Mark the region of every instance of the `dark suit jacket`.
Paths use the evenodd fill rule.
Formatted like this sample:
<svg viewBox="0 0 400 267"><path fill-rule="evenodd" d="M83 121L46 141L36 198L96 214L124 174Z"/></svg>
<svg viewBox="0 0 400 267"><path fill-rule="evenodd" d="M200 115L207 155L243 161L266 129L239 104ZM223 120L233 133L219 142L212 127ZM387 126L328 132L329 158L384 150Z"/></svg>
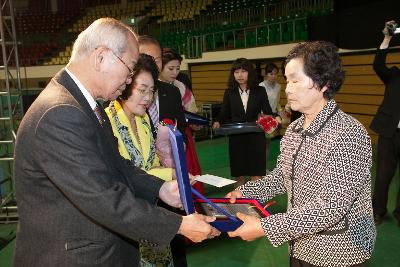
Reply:
<svg viewBox="0 0 400 267"><path fill-rule="evenodd" d="M222 124L227 123L250 122L254 122L258 119L258 115L261 111L265 114L272 114L272 110L269 104L268 97L264 88L258 85L256 88L250 90L249 95L246 112L245 112L240 95L239 89L230 89L226 90L224 94L224 98L218 120Z"/></svg>
<svg viewBox="0 0 400 267"><path fill-rule="evenodd" d="M388 138L392 137L394 134L398 125L400 118L400 70L395 66L388 68L386 65L386 58L388 49L378 49L375 58L373 66L375 71L385 85L385 89L384 98L370 126L371 129L378 133L378 134Z"/></svg>
<svg viewBox="0 0 400 267"><path fill-rule="evenodd" d="M265 175L266 169L266 141L265 134L261 132L256 133L251 133L232 135L229 136L229 151L231 176L235 177L244 176L258 176ZM238 88L225 90L223 104L218 119L221 124L228 123L250 122L254 122L258 119L258 115L262 112L265 114L272 114L272 112L265 89L262 87L258 86L250 89L246 112L245 112Z"/></svg>
<svg viewBox="0 0 400 267"><path fill-rule="evenodd" d="M173 85L157 80L155 84L158 92L159 108L159 120L168 119L175 120L176 118L178 124L178 128L185 137L185 131L187 124L185 119L184 110L182 104L181 95L178 88Z"/></svg>
<svg viewBox="0 0 400 267"><path fill-rule="evenodd" d="M162 181L134 167L120 157L106 114L103 112L104 123L102 127L90 106L77 86L65 71L61 71L42 92L25 115L19 128L16 142L14 170L19 212L19 222L14 259L14 266L134 266L138 264L137 240L160 246L167 245L176 233L181 222L181 217L156 206L155 204Z"/></svg>

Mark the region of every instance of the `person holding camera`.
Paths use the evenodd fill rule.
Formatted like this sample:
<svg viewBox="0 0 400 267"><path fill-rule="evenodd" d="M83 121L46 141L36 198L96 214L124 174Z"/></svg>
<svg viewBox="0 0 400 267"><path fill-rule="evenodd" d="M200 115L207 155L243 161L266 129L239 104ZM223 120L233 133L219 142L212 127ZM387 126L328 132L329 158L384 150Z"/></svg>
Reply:
<svg viewBox="0 0 400 267"><path fill-rule="evenodd" d="M387 205L389 185L396 171L397 166L399 162L400 148L400 107L399 103L400 97L400 69L395 66L389 68L386 64L386 60L389 44L392 38L398 31L397 25L394 21L390 21L385 24L383 31L384 37L382 42L376 53L373 66L376 73L385 85L384 98L370 126L370 128L379 134L378 143L377 161L375 187L373 198L373 207L375 224L380 224L387 211ZM397 196L396 207L393 213L400 227L400 190Z"/></svg>

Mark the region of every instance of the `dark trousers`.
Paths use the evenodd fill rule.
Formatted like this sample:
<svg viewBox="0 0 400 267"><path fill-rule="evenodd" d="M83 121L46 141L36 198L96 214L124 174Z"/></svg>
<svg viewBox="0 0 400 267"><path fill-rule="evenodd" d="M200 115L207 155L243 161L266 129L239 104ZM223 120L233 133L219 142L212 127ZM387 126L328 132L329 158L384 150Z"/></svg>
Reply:
<svg viewBox="0 0 400 267"><path fill-rule="evenodd" d="M187 267L186 250L186 241L184 236L180 235L175 235L175 237L171 240L170 245L171 251L174 267ZM171 207L167 204L160 200L159 199L158 204L159 206L167 209L181 215L187 215L182 210L175 208Z"/></svg>
<svg viewBox="0 0 400 267"><path fill-rule="evenodd" d="M176 235L172 240L170 244L174 267L187 267L186 250L186 241L184 236L180 235Z"/></svg>
<svg viewBox="0 0 400 267"><path fill-rule="evenodd" d="M376 169L376 173L375 186L373 198L373 206L374 214L381 216L385 215L387 211L387 204L389 187L397 168L400 157L400 130L398 129L392 138L387 138L379 135L378 143L377 162ZM396 207L394 211L396 218L400 219L400 187L397 196Z"/></svg>
<svg viewBox="0 0 400 267"><path fill-rule="evenodd" d="M291 257L290 260L290 267L318 267L315 265L313 265L304 261ZM348 266L351 267L365 267L367 266L367 262L366 261L364 262L359 264Z"/></svg>

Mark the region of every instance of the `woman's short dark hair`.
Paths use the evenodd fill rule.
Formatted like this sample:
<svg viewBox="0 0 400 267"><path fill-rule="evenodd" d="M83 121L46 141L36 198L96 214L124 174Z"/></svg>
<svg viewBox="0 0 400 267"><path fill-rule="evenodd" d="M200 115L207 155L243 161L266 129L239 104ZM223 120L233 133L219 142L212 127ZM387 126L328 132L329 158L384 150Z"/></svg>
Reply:
<svg viewBox="0 0 400 267"><path fill-rule="evenodd" d="M180 54L173 49L171 48L163 48L162 51L162 68L169 62L173 60L177 60L180 62L182 62L183 59Z"/></svg>
<svg viewBox="0 0 400 267"><path fill-rule="evenodd" d="M274 71L272 70L277 70L278 73L279 71L279 69L276 64L272 63L267 63L265 69L265 75L269 73L271 73Z"/></svg>
<svg viewBox="0 0 400 267"><path fill-rule="evenodd" d="M246 70L248 73L248 78L247 85L249 89L253 89L253 88L257 87L258 83L257 82L257 76L252 63L251 62L251 61L245 58L237 58L233 63L231 67L228 83L228 88L231 89L237 90L239 86L238 82L235 80L234 73L236 70L241 69Z"/></svg>
<svg viewBox="0 0 400 267"><path fill-rule="evenodd" d="M303 59L304 69L304 73L310 78L320 91L325 85L327 89L324 93L324 97L328 99L332 99L335 93L339 91L344 81L345 75L340 57L338 53L338 48L332 43L324 41L313 41L311 42L306 42L296 45L289 53L285 61L285 66L293 59L299 58Z"/></svg>
<svg viewBox="0 0 400 267"><path fill-rule="evenodd" d="M134 87L136 83L136 79L140 73L145 72L150 73L155 82L158 78L159 73L158 68L152 56L150 56L146 54L140 54L139 58L134 68L133 67L134 75L132 76L132 80L131 84L127 85L126 89L124 90L120 96L120 99L127 100L132 94L133 87ZM156 90L156 87L154 87L154 90Z"/></svg>

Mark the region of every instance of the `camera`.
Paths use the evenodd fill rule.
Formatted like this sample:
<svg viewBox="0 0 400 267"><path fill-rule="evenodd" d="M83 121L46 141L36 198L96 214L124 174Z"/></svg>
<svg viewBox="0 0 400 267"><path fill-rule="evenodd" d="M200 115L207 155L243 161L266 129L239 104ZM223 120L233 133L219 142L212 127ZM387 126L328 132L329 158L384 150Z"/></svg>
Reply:
<svg viewBox="0 0 400 267"><path fill-rule="evenodd" d="M398 24L399 23L393 22L388 22L386 25L387 31L388 29L388 33L391 37L392 36L399 34L400 34L400 28Z"/></svg>

